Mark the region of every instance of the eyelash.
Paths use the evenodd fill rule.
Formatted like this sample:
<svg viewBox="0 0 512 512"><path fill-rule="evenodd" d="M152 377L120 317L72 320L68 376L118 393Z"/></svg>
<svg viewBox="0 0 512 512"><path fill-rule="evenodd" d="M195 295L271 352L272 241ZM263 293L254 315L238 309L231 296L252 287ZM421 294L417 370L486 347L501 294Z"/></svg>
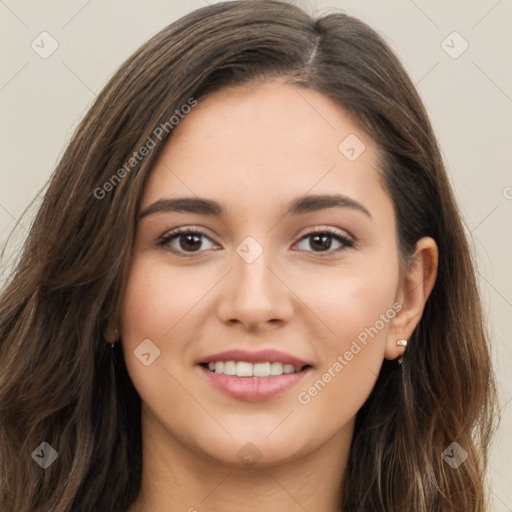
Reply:
<svg viewBox="0 0 512 512"><path fill-rule="evenodd" d="M312 252L319 255L325 254L330 255L342 251L346 249L355 247L355 242L332 228L327 227L325 228L321 228L308 232L300 238L299 242L312 236L318 234L327 234L343 245L341 248L335 250L319 251L305 251L308 252ZM201 235L213 242L206 233L198 229L182 228L177 228L162 236L161 239L156 243L160 247L165 247L175 238L177 238L181 235ZM168 251L187 257L192 257L204 251L199 251L188 253L169 248Z"/></svg>

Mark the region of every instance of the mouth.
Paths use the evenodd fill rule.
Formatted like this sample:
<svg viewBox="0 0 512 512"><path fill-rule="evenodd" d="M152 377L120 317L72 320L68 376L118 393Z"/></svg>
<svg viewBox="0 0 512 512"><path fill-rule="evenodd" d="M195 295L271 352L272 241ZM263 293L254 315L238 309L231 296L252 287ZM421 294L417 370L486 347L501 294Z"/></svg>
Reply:
<svg viewBox="0 0 512 512"><path fill-rule="evenodd" d="M283 394L300 383L313 369L312 365L308 364L297 366L277 361L270 361L255 363L244 361L227 360L204 363L199 363L197 367L213 388L230 397L238 400L252 402L269 400Z"/></svg>
<svg viewBox="0 0 512 512"><path fill-rule="evenodd" d="M231 361L220 361L205 363L200 363L201 366L213 373L231 376L242 377L248 377L263 378L298 373L308 368L313 368L308 364L297 366L279 362L269 362L252 363L245 361Z"/></svg>

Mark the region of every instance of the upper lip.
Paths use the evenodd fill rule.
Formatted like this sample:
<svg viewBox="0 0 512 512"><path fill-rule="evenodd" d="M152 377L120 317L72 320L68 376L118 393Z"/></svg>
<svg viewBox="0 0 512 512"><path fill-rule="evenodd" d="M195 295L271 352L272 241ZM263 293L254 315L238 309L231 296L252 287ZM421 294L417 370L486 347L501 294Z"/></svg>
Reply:
<svg viewBox="0 0 512 512"><path fill-rule="evenodd" d="M301 367L312 364L297 357L284 352L272 349L269 349L257 351L249 351L241 349L235 349L231 350L220 352L206 356L200 359L196 364L202 364L220 361L233 361L237 362L242 361L251 363L278 362L285 364L289 364L295 367Z"/></svg>

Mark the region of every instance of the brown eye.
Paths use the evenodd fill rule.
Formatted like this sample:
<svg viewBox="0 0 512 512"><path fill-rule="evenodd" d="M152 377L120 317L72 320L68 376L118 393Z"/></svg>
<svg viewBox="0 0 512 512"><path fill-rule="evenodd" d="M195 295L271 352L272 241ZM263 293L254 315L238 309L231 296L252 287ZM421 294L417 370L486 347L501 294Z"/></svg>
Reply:
<svg viewBox="0 0 512 512"><path fill-rule="evenodd" d="M203 237L211 241L204 232L193 230L178 229L180 230L174 230L164 236L158 243L158 245L168 249L173 252L180 253L188 253L192 254L199 253L203 243L202 237Z"/></svg>
<svg viewBox="0 0 512 512"><path fill-rule="evenodd" d="M309 233L302 237L301 242L305 240L310 240L309 244L313 251L307 251L316 253L329 252L327 253L337 252L346 248L354 246L354 242L344 235L336 231L329 228L323 228L322 230L314 231ZM333 243L333 238L341 246L336 249L331 249Z"/></svg>

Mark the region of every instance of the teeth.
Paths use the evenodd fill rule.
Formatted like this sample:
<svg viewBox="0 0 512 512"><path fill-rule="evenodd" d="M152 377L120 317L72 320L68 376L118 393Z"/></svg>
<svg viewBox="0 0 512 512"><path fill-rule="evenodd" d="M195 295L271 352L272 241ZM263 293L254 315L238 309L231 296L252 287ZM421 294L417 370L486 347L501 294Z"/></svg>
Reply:
<svg viewBox="0 0 512 512"><path fill-rule="evenodd" d="M240 377L263 377L276 376L284 374L289 374L301 371L301 367L295 367L290 364L283 364L279 362L266 362L253 364L248 362L242 361L237 362L233 361L219 361L207 363L209 370L215 373Z"/></svg>
<svg viewBox="0 0 512 512"><path fill-rule="evenodd" d="M253 364L245 362L237 362L236 365L236 372L235 372L238 377L249 377L253 376Z"/></svg>
<svg viewBox="0 0 512 512"><path fill-rule="evenodd" d="M252 373L254 377L267 377L271 375L271 368L270 370L271 364L268 362L264 363L257 363L253 365L253 369Z"/></svg>
<svg viewBox="0 0 512 512"><path fill-rule="evenodd" d="M295 371L295 370L294 366L289 364L285 364L283 367L283 372L286 374L294 373Z"/></svg>
<svg viewBox="0 0 512 512"><path fill-rule="evenodd" d="M283 364L278 362L274 362L270 364L270 375L274 376L277 375L281 375L283 372Z"/></svg>
<svg viewBox="0 0 512 512"><path fill-rule="evenodd" d="M226 375L230 375L232 376L236 374L236 363L233 361L228 361L224 362L224 368L222 373Z"/></svg>

